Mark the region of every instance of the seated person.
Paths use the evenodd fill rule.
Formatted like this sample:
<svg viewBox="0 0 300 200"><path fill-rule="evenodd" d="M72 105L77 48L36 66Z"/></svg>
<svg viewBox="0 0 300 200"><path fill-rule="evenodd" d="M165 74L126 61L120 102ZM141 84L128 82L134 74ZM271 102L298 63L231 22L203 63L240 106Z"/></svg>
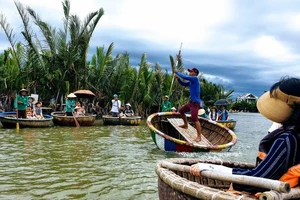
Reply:
<svg viewBox="0 0 300 200"><path fill-rule="evenodd" d="M78 106L77 105L74 109L74 115L75 117L84 116L83 111L82 113L82 108Z"/></svg>
<svg viewBox="0 0 300 200"><path fill-rule="evenodd" d="M34 98L30 96L28 98L28 102L26 110L27 118L33 118L33 112L34 108L33 104Z"/></svg>
<svg viewBox="0 0 300 200"><path fill-rule="evenodd" d="M79 115L84 116L85 114L85 110L84 105L83 107L79 101L76 102L76 107L79 107L77 111L79 114Z"/></svg>
<svg viewBox="0 0 300 200"><path fill-rule="evenodd" d="M217 109L214 105L213 107L211 107L209 114L209 119L213 121L217 121L218 120L218 116Z"/></svg>
<svg viewBox="0 0 300 200"><path fill-rule="evenodd" d="M42 113L41 104L42 103L38 102L35 104L35 107L33 111L33 117L39 119L40 119L44 118Z"/></svg>
<svg viewBox="0 0 300 200"><path fill-rule="evenodd" d="M127 117L135 116L134 115L134 111L133 111L130 103L126 103L128 104L125 104L125 109L123 111L122 116Z"/></svg>
<svg viewBox="0 0 300 200"><path fill-rule="evenodd" d="M171 112L176 112L177 111L175 107L172 107L171 110Z"/></svg>
<svg viewBox="0 0 300 200"><path fill-rule="evenodd" d="M198 117L207 118L208 118L208 117L204 109L202 108L198 110Z"/></svg>
<svg viewBox="0 0 300 200"><path fill-rule="evenodd" d="M225 121L227 121L229 117L228 112L226 109L227 108L223 105L222 105L220 110L218 112L218 120Z"/></svg>

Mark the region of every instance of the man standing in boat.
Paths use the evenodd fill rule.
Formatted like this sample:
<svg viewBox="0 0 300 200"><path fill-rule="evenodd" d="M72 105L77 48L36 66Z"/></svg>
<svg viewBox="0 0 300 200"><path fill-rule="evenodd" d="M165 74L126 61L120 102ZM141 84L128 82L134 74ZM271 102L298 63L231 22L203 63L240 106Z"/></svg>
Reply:
<svg viewBox="0 0 300 200"><path fill-rule="evenodd" d="M181 85L189 87L190 95L190 97L189 102L184 105L179 109L179 112L185 124L179 126L183 128L188 128L188 123L187 118L185 114L186 112L190 111L191 117L191 121L194 122L197 132L197 136L195 140L197 142L201 141L201 125L198 119L198 111L200 107L200 83L198 77L199 72L197 68L188 69L189 74L188 76L178 72L176 68L174 68L173 71L175 74L178 81Z"/></svg>
<svg viewBox="0 0 300 200"><path fill-rule="evenodd" d="M17 118L27 118L26 110L28 102L28 90L24 89L21 89L15 99L14 103L14 107L17 113Z"/></svg>

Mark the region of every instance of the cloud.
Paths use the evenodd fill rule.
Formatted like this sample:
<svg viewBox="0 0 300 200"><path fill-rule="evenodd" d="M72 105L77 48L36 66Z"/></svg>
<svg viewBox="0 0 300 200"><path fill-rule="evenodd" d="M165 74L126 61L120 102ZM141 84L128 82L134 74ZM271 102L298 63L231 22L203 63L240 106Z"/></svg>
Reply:
<svg viewBox="0 0 300 200"><path fill-rule="evenodd" d="M114 43L114 54L128 52L131 58L131 65L137 66L143 53L147 54L147 60L151 63L158 63L165 69L170 71L169 55L175 56L179 49L181 43L183 43L182 56L185 67L196 67L204 73L204 77L213 82L223 84L226 88L235 90L234 96L245 93L252 93L259 96L275 82L285 75L300 77L299 57L300 49L299 45L300 17L300 9L297 5L297 1L272 0L260 1L259 4L249 0L242 1L232 0L221 1L217 0L206 1L192 0L187 1L177 0L154 0L150 1L130 0L87 0L83 1L73 0L71 4L71 13L76 14L83 20L91 12L103 8L105 13L98 25L90 42L89 57L93 55L97 46L103 46L107 49L110 43ZM44 1L36 0L21 0L23 5L32 7L42 18L53 26L58 28L62 26L63 13L61 0ZM21 24L18 13L12 0L0 0L1 6L0 10L14 27L20 39ZM9 44L0 30L0 51L6 49Z"/></svg>

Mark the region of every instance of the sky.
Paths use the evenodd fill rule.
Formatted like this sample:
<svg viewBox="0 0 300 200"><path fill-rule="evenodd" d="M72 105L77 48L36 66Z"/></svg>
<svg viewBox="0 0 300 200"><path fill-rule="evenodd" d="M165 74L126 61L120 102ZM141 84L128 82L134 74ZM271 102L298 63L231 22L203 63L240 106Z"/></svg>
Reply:
<svg viewBox="0 0 300 200"><path fill-rule="evenodd" d="M88 14L101 8L105 9L104 14L97 25L90 43L89 58L95 53L96 47L103 47L107 49L110 44L114 43L113 55L126 52L130 54L131 66L138 66L142 55L146 53L148 62L153 64L158 63L165 69L171 72L169 55L176 56L182 43L181 55L185 69L196 67L202 73L204 78L211 82L223 85L227 91L234 90L232 98L245 94L251 93L259 97L275 83L285 76L300 78L300 2L296 0L206 0L79 0L71 0L71 14L77 14L82 21ZM22 5L30 7L36 11L42 19L57 28L62 28L63 11L61 0L21 0ZM21 33L22 27L19 15L13 0L0 0L0 11L12 27L17 38L22 39ZM10 46L4 32L0 28L0 54Z"/></svg>

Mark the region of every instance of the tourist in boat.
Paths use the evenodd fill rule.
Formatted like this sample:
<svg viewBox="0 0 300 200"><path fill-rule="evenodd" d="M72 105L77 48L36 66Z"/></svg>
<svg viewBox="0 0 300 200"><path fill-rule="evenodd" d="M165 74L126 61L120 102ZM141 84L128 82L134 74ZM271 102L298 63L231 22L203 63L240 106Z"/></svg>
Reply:
<svg viewBox="0 0 300 200"><path fill-rule="evenodd" d="M172 107L171 110L171 112L176 112L178 110L174 107Z"/></svg>
<svg viewBox="0 0 300 200"><path fill-rule="evenodd" d="M45 118L43 116L41 105L41 102L37 102L35 105L33 112L33 117L39 119Z"/></svg>
<svg viewBox="0 0 300 200"><path fill-rule="evenodd" d="M80 106L76 106L74 109L74 113L73 114L75 117L84 116L83 111L82 113L82 108Z"/></svg>
<svg viewBox="0 0 300 200"><path fill-rule="evenodd" d="M200 83L198 77L199 72L197 68L188 69L189 75L185 75L179 72L178 72L176 68L174 68L173 71L175 74L175 76L179 83L183 86L189 87L190 95L189 102L182 106L179 110L179 112L184 122L184 124L179 126L183 128L188 128L188 122L185 113L190 111L191 116L191 120L195 125L197 132L197 136L195 140L197 142L201 141L201 125L198 119L198 109L199 111L201 101L200 100Z"/></svg>
<svg viewBox="0 0 300 200"><path fill-rule="evenodd" d="M299 147L300 135L300 79L285 77L271 86L270 91L267 92L260 97L257 102L257 108L262 115L270 120L283 125L270 133L269 133L260 141L259 148L259 152L257 158L256 167L251 170L238 168L230 168L222 166L203 163L199 163L192 166L190 170L192 174L200 176L200 172L203 170L211 170L225 173L250 176L259 177L288 182L292 188L298 185L300 166L300 151ZM232 184L234 190L253 192L252 193L265 191L266 189L238 184Z"/></svg>
<svg viewBox="0 0 300 200"><path fill-rule="evenodd" d="M212 107L211 108L208 116L209 120L216 121L217 121L218 117L218 115L217 108L214 106Z"/></svg>
<svg viewBox="0 0 300 200"><path fill-rule="evenodd" d="M27 114L26 112L28 101L28 90L26 89L21 89L18 93L18 94L15 99L14 103L14 107L18 115L17 117L20 118L27 118Z"/></svg>
<svg viewBox="0 0 300 200"><path fill-rule="evenodd" d="M69 116L73 116L74 108L76 107L76 103L75 100L77 97L74 93L70 93L67 97L66 102L66 115Z"/></svg>
<svg viewBox="0 0 300 200"><path fill-rule="evenodd" d="M227 121L229 118L228 111L227 111L225 106L223 105L222 105L220 110L218 112L218 120L225 121Z"/></svg>
<svg viewBox="0 0 300 200"><path fill-rule="evenodd" d="M169 98L166 94L163 98L163 100L161 106L161 111L164 112L170 112L171 111L171 107L172 107L170 100L169 102Z"/></svg>
<svg viewBox="0 0 300 200"><path fill-rule="evenodd" d="M77 101L76 103L76 107L78 107L77 113L82 116L86 115L85 114L85 108L80 101Z"/></svg>
<svg viewBox="0 0 300 200"><path fill-rule="evenodd" d="M112 101L111 115L114 117L119 117L119 114L121 110L121 102L118 98L118 95L116 94L115 93L113 97L114 99Z"/></svg>
<svg viewBox="0 0 300 200"><path fill-rule="evenodd" d="M33 103L35 99L31 96L28 97L28 102L26 110L26 117L28 118L32 118L34 117L33 113L34 109L34 105Z"/></svg>
<svg viewBox="0 0 300 200"><path fill-rule="evenodd" d="M206 115L205 109L202 108L198 110L198 116L204 118L208 118L207 113Z"/></svg>
<svg viewBox="0 0 300 200"><path fill-rule="evenodd" d="M125 109L123 111L123 116L127 117L131 117L134 116L134 112L130 103L126 103L128 104L125 104Z"/></svg>

